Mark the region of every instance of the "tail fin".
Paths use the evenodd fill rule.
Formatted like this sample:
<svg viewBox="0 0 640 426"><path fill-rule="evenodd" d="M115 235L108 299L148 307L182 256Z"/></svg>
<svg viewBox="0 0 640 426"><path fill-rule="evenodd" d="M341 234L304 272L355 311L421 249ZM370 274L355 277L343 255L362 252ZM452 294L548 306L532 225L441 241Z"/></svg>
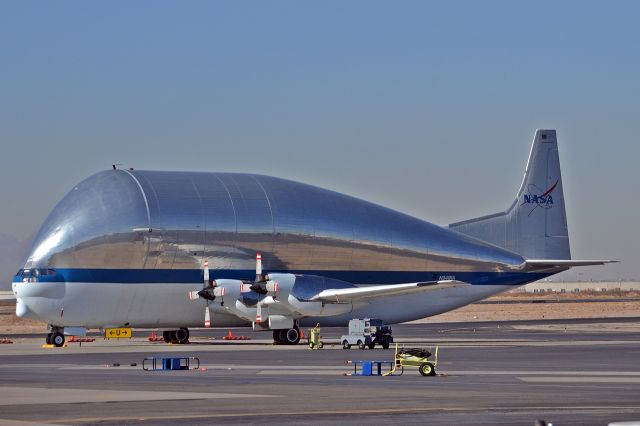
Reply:
<svg viewBox="0 0 640 426"><path fill-rule="evenodd" d="M571 259L565 208L556 134L556 130L537 130L534 139L522 184L515 200L507 211L491 215L450 224L451 229L507 249L517 253L528 259Z"/></svg>

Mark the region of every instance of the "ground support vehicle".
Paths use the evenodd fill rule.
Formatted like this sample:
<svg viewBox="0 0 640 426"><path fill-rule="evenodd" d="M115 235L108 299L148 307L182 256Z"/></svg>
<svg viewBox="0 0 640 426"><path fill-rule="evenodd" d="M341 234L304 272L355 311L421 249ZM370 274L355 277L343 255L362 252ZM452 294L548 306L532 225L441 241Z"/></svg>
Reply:
<svg viewBox="0 0 640 426"><path fill-rule="evenodd" d="M439 347L436 345L433 355L429 350L421 348L403 348L399 350L397 344L394 357L394 364L393 369L383 375L402 375L404 371L404 367L416 367L422 376L435 376L438 359L438 353Z"/></svg>
<svg viewBox="0 0 640 426"><path fill-rule="evenodd" d="M389 326L384 324L382 320L378 319L373 319L366 318L362 319L353 319L349 321L349 334L341 336L341 341L344 349L350 349L352 345L357 345L360 350L365 348L374 349L376 345L383 346L381 347L387 350L392 342L393 344L392 330Z"/></svg>
<svg viewBox="0 0 640 426"><path fill-rule="evenodd" d="M322 337L320 333L321 329L319 324L317 324L314 328L310 330L309 343L309 349L321 349L325 346L324 345L323 341L321 339Z"/></svg>

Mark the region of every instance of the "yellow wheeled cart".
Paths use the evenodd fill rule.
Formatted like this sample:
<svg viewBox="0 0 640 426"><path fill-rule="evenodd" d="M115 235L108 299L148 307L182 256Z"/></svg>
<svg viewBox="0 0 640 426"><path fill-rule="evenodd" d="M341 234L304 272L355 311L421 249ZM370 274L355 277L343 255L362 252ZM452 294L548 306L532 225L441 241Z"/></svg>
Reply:
<svg viewBox="0 0 640 426"><path fill-rule="evenodd" d="M310 330L309 343L309 349L322 349L324 345L321 339L322 337L320 333L320 327L319 322L314 328Z"/></svg>
<svg viewBox="0 0 640 426"><path fill-rule="evenodd" d="M396 344L394 359L394 364L392 370L384 374L385 376L396 375L402 375L404 371L404 367L413 367L417 368L422 376L435 376L438 359L438 354L439 346L435 347L433 354L428 350L421 348L404 348L398 349L398 345Z"/></svg>

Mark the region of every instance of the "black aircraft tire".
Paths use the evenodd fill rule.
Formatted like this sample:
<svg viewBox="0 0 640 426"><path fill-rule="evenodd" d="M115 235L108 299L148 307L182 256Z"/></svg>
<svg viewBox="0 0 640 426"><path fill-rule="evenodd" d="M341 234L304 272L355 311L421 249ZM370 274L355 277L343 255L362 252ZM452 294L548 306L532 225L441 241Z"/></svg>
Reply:
<svg viewBox="0 0 640 426"><path fill-rule="evenodd" d="M175 331L175 338L178 344L185 344L189 343L189 330L186 328L182 328Z"/></svg>
<svg viewBox="0 0 640 426"><path fill-rule="evenodd" d="M285 343L289 345L296 345L299 343L300 339L300 333L298 328L296 327L290 329L284 330L283 334Z"/></svg>
<svg viewBox="0 0 640 426"><path fill-rule="evenodd" d="M275 329L277 330L273 330L273 337L274 343L279 344L285 344L284 335L285 330L279 329Z"/></svg>
<svg viewBox="0 0 640 426"><path fill-rule="evenodd" d="M171 343L171 332L169 331L163 331L163 339L166 344Z"/></svg>
<svg viewBox="0 0 640 426"><path fill-rule="evenodd" d="M57 347L61 347L63 346L65 342L65 338L63 334L58 332L54 333L52 333L50 341L53 345Z"/></svg>
<svg viewBox="0 0 640 426"><path fill-rule="evenodd" d="M383 343L382 346L383 349L389 349L389 345L390 347L389 343Z"/></svg>
<svg viewBox="0 0 640 426"><path fill-rule="evenodd" d="M374 349L375 347L375 343L370 343L367 345L369 349Z"/></svg>
<svg viewBox="0 0 640 426"><path fill-rule="evenodd" d="M51 341L52 333L48 333L46 336L46 344L51 344Z"/></svg>

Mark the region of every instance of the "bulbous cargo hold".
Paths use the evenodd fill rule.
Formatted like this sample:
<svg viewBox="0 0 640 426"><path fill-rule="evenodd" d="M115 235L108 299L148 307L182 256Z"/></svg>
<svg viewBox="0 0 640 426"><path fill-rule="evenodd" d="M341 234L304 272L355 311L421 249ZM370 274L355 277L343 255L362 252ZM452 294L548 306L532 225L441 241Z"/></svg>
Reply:
<svg viewBox="0 0 640 426"><path fill-rule="evenodd" d="M96 173L74 187L53 210L41 228L24 268L50 268L58 270L137 270L141 272L135 279L150 282L144 275L145 271L183 272L172 279L199 283L202 261L207 258L212 272L223 278L250 278L254 267L253 261L256 251L262 252L265 270L322 275L355 283L396 283L435 279L438 273L474 273L472 279L483 280L477 272L508 272L524 262L519 255L384 207L325 189L278 178L249 174L113 170Z"/></svg>

